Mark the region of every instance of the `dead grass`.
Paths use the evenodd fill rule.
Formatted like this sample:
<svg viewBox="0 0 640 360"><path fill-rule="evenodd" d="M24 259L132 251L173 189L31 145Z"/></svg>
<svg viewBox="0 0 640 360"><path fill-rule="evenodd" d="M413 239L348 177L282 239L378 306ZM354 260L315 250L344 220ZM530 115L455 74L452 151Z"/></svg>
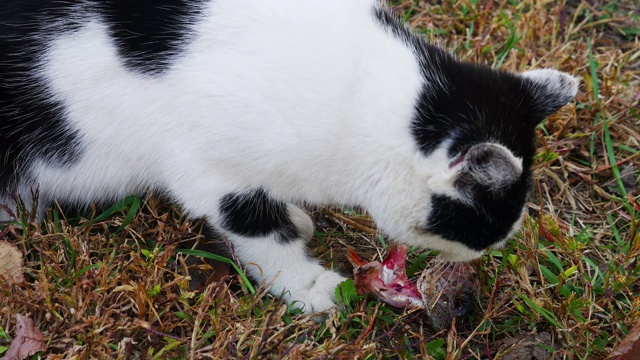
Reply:
<svg viewBox="0 0 640 360"><path fill-rule="evenodd" d="M378 358L515 359L529 357L565 359L603 359L640 318L640 244L637 170L640 160L640 10L637 1L448 1L430 2L425 1L394 3L407 20L432 40L451 49L462 58L518 71L534 67L554 67L584 78L576 100L549 119L540 129L535 182L529 216L519 237L505 250L491 253L477 263L481 287L474 312L447 332L433 333L420 313L404 313L358 297L347 302L346 310L321 323L295 313L260 288L254 293L238 275L222 276L203 292L189 291L186 265L175 249L198 236L199 225L186 221L180 213L150 197L138 212L135 203L124 204L105 220L66 219L56 210L45 224L34 224L26 219L2 228L0 237L18 245L26 257L26 282L0 288L0 355L14 330L16 314L30 315L48 343L45 358L204 358L371 359ZM374 226L348 209L317 210L316 254L335 267L350 272L345 260L346 243L356 247L359 253L375 255L384 249L385 240L371 230ZM416 253L411 258L421 264Z"/></svg>

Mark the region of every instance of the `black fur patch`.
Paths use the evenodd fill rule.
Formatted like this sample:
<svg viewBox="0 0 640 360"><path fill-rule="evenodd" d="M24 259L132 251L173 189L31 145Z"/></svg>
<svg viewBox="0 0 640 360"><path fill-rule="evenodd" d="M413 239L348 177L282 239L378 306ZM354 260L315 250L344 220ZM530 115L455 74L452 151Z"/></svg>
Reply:
<svg viewBox="0 0 640 360"><path fill-rule="evenodd" d="M436 234L448 240L459 242L476 251L484 250L506 237L519 217L528 196L529 185L520 184L513 187L505 194L496 195L488 192L478 192L473 205L469 205L442 195L432 195L432 210L429 216L426 232Z"/></svg>
<svg viewBox="0 0 640 360"><path fill-rule="evenodd" d="M453 56L441 49L430 45L403 25L398 18L382 7L376 7L373 12L377 20L390 32L409 46L415 53L420 65L425 84L416 105L416 115L412 125L412 132L421 150L427 156L445 140L454 140L451 150L452 156L472 144L490 141L497 142L507 147L517 156L532 155L535 126L544 119L537 110L538 105L535 93L542 92L532 82L519 76L485 66L458 61Z"/></svg>
<svg viewBox="0 0 640 360"><path fill-rule="evenodd" d="M98 12L102 15L110 31L120 55L124 60L127 67L148 74L157 74L168 68L172 61L179 53L192 32L189 28L197 18L201 11L202 0L99 0L94 3Z"/></svg>
<svg viewBox="0 0 640 360"><path fill-rule="evenodd" d="M275 233L278 235L278 240L285 243L298 238L298 232L295 226L290 220L286 204L273 199L268 196L262 188L244 193L233 193L225 195L222 199L220 205L221 214L223 217L222 226L227 230L243 236L254 237L266 236Z"/></svg>
<svg viewBox="0 0 640 360"><path fill-rule="evenodd" d="M52 99L35 74L35 63L38 58L38 52L45 48L46 38L51 24L56 23L60 31L74 31L80 25L68 17L72 7L67 3L38 0L0 1L0 195L4 196L16 191L17 182L28 183L27 169L29 162L35 159L43 159L51 165L66 166L74 162L80 152L81 143L75 131L65 126L63 105Z"/></svg>
<svg viewBox="0 0 640 360"><path fill-rule="evenodd" d="M505 238L519 217L527 199L531 180L530 168L535 150L535 127L543 118L539 110L540 104L536 97L541 89L534 89L531 82L517 75L483 66L458 61L448 53L427 43L408 29L389 11L381 7L374 10L374 15L381 25L413 50L418 60L425 83L418 100L411 130L418 147L427 157L445 141L450 141L449 156L453 158L473 145L488 142L498 143L508 148L514 155L523 159L523 172L518 180L496 193L477 185L472 188L472 206L442 195L432 195L432 210L425 231L437 234L448 240L459 242L475 250L482 250Z"/></svg>
<svg viewBox="0 0 640 360"><path fill-rule="evenodd" d="M451 141L449 156L453 158L473 145L488 142L498 143L506 147L516 156L523 160L523 172L514 183L495 192L477 184L472 189L473 205L468 205L442 195L433 196L432 212L428 220L428 230L446 239L462 243L472 249L480 251L504 239L518 219L525 204L530 190L531 176L530 168L535 151L535 127L543 118L537 117L532 95L524 80L512 74L493 70L487 67L457 62L446 55L438 61L441 66L439 72L443 77L438 84L445 86L425 86L419 100L412 130L420 149L427 155L445 140Z"/></svg>

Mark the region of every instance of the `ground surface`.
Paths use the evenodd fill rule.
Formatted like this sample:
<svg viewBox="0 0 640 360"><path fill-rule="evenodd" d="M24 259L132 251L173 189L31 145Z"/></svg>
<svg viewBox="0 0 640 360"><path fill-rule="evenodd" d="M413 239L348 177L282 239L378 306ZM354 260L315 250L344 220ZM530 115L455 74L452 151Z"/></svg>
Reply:
<svg viewBox="0 0 640 360"><path fill-rule="evenodd" d="M552 67L583 77L577 98L540 127L533 194L523 230L507 248L477 261L479 291L472 313L448 331L432 331L422 313L397 311L373 301L350 295L344 288L346 310L320 323L292 312L258 285L254 290L240 275L219 270L212 286L193 292L189 290L185 263L175 250L199 235L199 225L188 221L176 210L156 200L131 198L91 220L66 218L55 210L45 224L30 224L26 217L14 225L0 227L0 238L15 244L25 257L25 283L0 286L0 356L5 352L15 334L17 314L28 315L42 335L47 348L40 356L48 358L203 358L372 359L376 358L491 359L604 359L640 319L640 207L637 202L640 131L640 7L638 1L511 1L439 1L393 2L400 14L428 38L454 51L461 58L515 71L538 67ZM349 208L318 209L315 253L336 268L351 271L345 260L347 243L370 260L384 253L387 241L375 232L373 224ZM425 255L411 251L410 271L416 273L424 267Z"/></svg>

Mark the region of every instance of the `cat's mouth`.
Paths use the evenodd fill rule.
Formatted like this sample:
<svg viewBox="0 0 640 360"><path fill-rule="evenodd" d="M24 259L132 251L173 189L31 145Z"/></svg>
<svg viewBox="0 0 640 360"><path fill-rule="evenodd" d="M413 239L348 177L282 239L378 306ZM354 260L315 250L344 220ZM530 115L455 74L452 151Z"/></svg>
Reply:
<svg viewBox="0 0 640 360"><path fill-rule="evenodd" d="M461 151L454 157L453 157L449 163L448 168L452 169L461 164L465 162L468 149L465 149Z"/></svg>

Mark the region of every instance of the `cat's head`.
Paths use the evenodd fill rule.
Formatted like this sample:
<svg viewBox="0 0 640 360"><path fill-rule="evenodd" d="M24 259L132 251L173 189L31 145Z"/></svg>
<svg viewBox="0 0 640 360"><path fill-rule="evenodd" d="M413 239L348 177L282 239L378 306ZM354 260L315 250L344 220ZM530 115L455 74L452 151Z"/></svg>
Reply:
<svg viewBox="0 0 640 360"><path fill-rule="evenodd" d="M459 61L441 49L430 45L402 24L397 17L383 7L374 7L374 15L378 22L390 35L403 42L412 53L417 63L423 84L415 101L413 114L410 119L412 138L419 154L414 158L410 181L402 183L412 189L396 194L395 199L387 201L400 211L390 217L381 214L383 228L405 243L441 251L442 256L452 261L465 261L480 257L488 248L502 246L519 228L524 214L532 179L531 168L535 151L535 128L547 117L569 102L577 93L578 81L569 74L549 69L534 70L517 74Z"/></svg>
<svg viewBox="0 0 640 360"><path fill-rule="evenodd" d="M440 250L445 258L456 261L470 260L481 256L487 248L500 246L518 230L525 210L532 179L531 167L535 151L535 129L538 124L572 99L577 92L578 81L568 74L549 69L535 70L517 74L494 70L487 67L461 63L449 57L440 59L437 68L423 69L425 86L418 100L412 126L412 135L432 173L427 184L429 195L427 212L417 231L424 247Z"/></svg>

